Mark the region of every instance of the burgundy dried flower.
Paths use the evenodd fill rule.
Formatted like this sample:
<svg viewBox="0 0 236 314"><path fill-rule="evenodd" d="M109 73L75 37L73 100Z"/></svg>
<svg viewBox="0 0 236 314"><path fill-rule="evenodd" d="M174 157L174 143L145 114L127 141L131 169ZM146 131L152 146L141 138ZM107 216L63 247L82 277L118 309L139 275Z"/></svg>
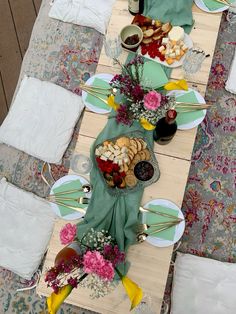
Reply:
<svg viewBox="0 0 236 314"><path fill-rule="evenodd" d="M76 278L71 277L67 280L68 284L70 284L73 288L77 288L78 284L77 276Z"/></svg>
<svg viewBox="0 0 236 314"><path fill-rule="evenodd" d="M132 120L130 119L128 109L127 111L127 106L125 105L119 105L121 106L117 109L117 113L116 118L117 123L121 123L125 125L130 125L132 124Z"/></svg>
<svg viewBox="0 0 236 314"><path fill-rule="evenodd" d="M110 245L105 245L104 248L103 254L105 258L106 259L110 261L114 267L119 264L123 262L124 262L125 258L125 253L120 251L117 245L113 246L109 244Z"/></svg>
<svg viewBox="0 0 236 314"><path fill-rule="evenodd" d="M137 102L135 101L140 101L142 100L144 96L144 92L140 85L135 85L131 91L131 95L134 101Z"/></svg>

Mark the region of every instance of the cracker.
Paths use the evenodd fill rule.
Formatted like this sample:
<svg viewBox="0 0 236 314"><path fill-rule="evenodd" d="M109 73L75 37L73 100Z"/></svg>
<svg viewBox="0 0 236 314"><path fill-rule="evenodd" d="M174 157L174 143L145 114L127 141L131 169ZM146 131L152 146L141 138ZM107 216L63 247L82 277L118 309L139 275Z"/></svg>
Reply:
<svg viewBox="0 0 236 314"><path fill-rule="evenodd" d="M143 152L145 152L146 158L145 160L150 160L151 156L151 155L148 149L144 149Z"/></svg>
<svg viewBox="0 0 236 314"><path fill-rule="evenodd" d="M132 145L130 145L129 148L134 154L135 155L136 155L138 151L136 147Z"/></svg>
<svg viewBox="0 0 236 314"><path fill-rule="evenodd" d="M137 150L138 148L138 144L137 146L136 140L137 139L133 138L131 139L130 140L130 144L135 147L136 147Z"/></svg>
<svg viewBox="0 0 236 314"><path fill-rule="evenodd" d="M141 161L141 157L139 153L137 153L134 158L132 162L136 164L137 163L140 161Z"/></svg>
<svg viewBox="0 0 236 314"><path fill-rule="evenodd" d="M134 171L131 169L129 169L126 173L126 175L134 175Z"/></svg>
<svg viewBox="0 0 236 314"><path fill-rule="evenodd" d="M141 159L142 160L146 160L146 154L143 150L139 152Z"/></svg>
<svg viewBox="0 0 236 314"><path fill-rule="evenodd" d="M142 145L138 138L136 138L136 142L138 147L137 148L139 153L142 149Z"/></svg>
<svg viewBox="0 0 236 314"><path fill-rule="evenodd" d="M126 185L130 187L132 187L136 186L137 182L138 182L135 176L131 174L127 175L126 174L125 181Z"/></svg>
<svg viewBox="0 0 236 314"><path fill-rule="evenodd" d="M124 146L128 147L130 145L130 141L128 137L121 137L117 139L116 142L116 146L117 144L120 148Z"/></svg>

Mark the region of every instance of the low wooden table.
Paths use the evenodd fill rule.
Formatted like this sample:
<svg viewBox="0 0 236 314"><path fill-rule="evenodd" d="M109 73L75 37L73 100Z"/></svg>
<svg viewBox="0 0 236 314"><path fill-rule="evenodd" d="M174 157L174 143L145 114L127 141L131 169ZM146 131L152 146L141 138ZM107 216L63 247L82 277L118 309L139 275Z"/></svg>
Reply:
<svg viewBox="0 0 236 314"><path fill-rule="evenodd" d="M154 151L159 164L161 175L159 181L145 189L142 201L142 205L153 199L160 198L168 199L181 207L190 166L191 156L197 128L185 131L178 131L175 137L171 143L165 146L155 144ZM160 313L161 306L172 253L173 247L161 248L154 247L147 243L134 245L129 248L127 259L131 262L131 267L127 275L141 286L145 294L151 297L153 308L156 313ZM195 23L194 27L190 35L194 43L203 49L210 57L206 58L201 69L196 77L196 81L189 82L189 86L199 90L203 96L205 93L206 87L221 18L221 14L208 14L199 10L194 4L193 11ZM66 300L66 302L101 313L129 313L130 303L121 284L120 284L117 289L106 297L99 299L93 300L89 298L89 291L81 288L75 289ZM107 120L107 116L94 113L86 110L82 121L79 138L76 146L75 153L82 153L88 155L91 146L93 142L105 125ZM108 34L115 31L118 34L123 26L129 24L133 18L127 11L127 0L117 0L114 7L108 30ZM56 255L62 247L59 240L59 231L66 221L58 219L50 243L43 271L52 266ZM102 51L97 69L97 73L118 73L120 70L113 66L112 61L106 57L103 49ZM51 289L46 288L43 275L36 290L38 294L47 296L51 293ZM181 68L172 70L171 79L180 79L182 75ZM125 60L127 56L127 52L123 52L121 59ZM71 170L69 174L74 174Z"/></svg>

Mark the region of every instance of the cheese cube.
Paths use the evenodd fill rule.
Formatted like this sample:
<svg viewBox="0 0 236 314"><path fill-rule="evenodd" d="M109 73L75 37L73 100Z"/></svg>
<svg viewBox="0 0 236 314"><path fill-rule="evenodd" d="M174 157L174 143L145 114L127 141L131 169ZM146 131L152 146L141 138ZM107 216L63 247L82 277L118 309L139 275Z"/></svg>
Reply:
<svg viewBox="0 0 236 314"><path fill-rule="evenodd" d="M175 52L176 56L179 56L180 54L180 49L176 49Z"/></svg>
<svg viewBox="0 0 236 314"><path fill-rule="evenodd" d="M159 51L162 52L162 51L166 49L164 48L166 47L163 46L159 47Z"/></svg>
<svg viewBox="0 0 236 314"><path fill-rule="evenodd" d="M100 159L105 161L109 160L108 159L106 156L102 155L101 155Z"/></svg>
<svg viewBox="0 0 236 314"><path fill-rule="evenodd" d="M169 38L168 37L164 37L162 40L162 44L167 44L169 42Z"/></svg>

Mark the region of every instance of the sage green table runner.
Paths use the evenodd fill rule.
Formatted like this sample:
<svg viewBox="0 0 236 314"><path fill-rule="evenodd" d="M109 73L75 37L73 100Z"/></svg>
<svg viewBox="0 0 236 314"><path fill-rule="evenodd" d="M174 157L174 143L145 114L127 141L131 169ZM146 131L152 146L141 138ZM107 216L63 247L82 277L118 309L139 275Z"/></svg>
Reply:
<svg viewBox="0 0 236 314"><path fill-rule="evenodd" d="M164 22L171 22L172 25L185 27L185 32L189 33L191 30L193 24L192 11L193 0L144 0L144 10L143 15L150 17L153 19L158 19Z"/></svg>
<svg viewBox="0 0 236 314"><path fill-rule="evenodd" d="M108 192L108 188L103 181L96 164L94 150L96 146L106 140L123 135L132 131L141 131L146 141L148 141L152 148L153 145L152 132L144 130L138 122L134 122L131 127L125 126L121 124L117 124L115 118L110 118L102 132L98 136L91 148L91 159L93 160L94 166L90 174L90 181L93 186L93 193L85 216L83 222L78 224L77 233L78 238L81 239L86 232L92 228L96 230L107 230L113 238L115 238L121 251L126 251L129 245L134 244L136 240L139 208L143 193L143 188L135 192L130 192L125 195L113 196ZM114 115L113 111L110 115Z"/></svg>

